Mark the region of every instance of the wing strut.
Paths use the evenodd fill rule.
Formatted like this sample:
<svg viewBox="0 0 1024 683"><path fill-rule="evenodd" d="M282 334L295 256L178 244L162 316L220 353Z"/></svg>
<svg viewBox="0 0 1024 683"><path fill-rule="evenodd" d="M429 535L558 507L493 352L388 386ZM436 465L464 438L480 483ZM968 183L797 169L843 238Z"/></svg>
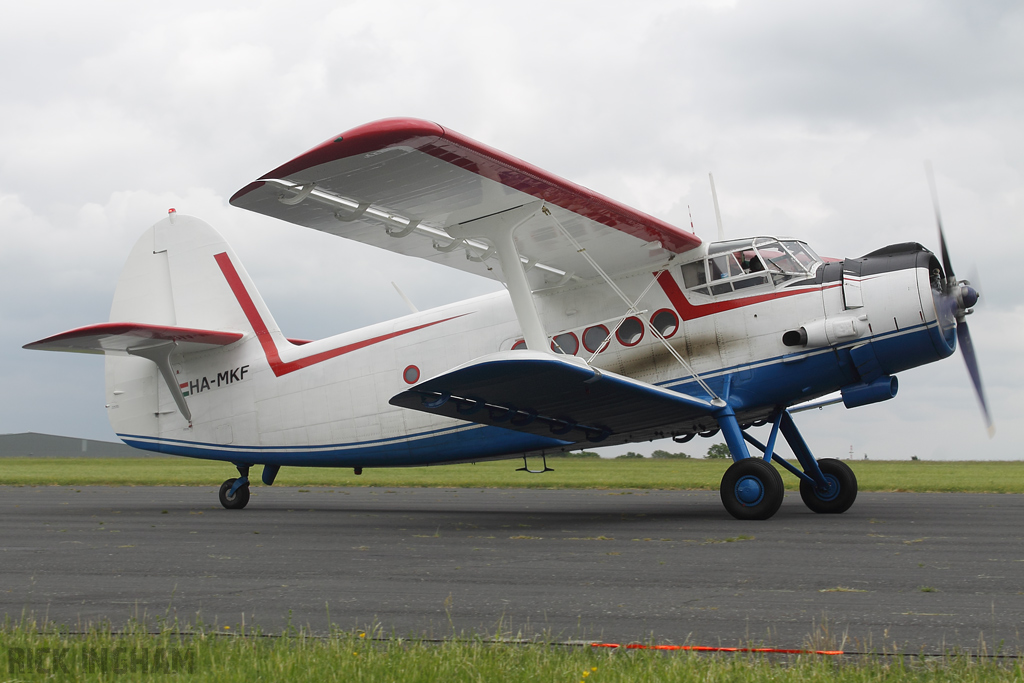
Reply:
<svg viewBox="0 0 1024 683"><path fill-rule="evenodd" d="M628 311L605 340L606 345L627 316L639 313L637 306L658 279L667 268L668 264L657 273L634 303L615 283L560 222L545 206L541 210L548 215L561 232L567 239L588 262L611 288L628 306ZM659 340L668 351L712 398L712 405L723 408L726 404L692 368L689 364L649 321L641 317L647 327L655 338ZM590 361L603 349L603 344L594 354Z"/></svg>
<svg viewBox="0 0 1024 683"><path fill-rule="evenodd" d="M446 232L458 241L473 238L485 238L491 242L498 258L518 321L522 329L527 349L549 353L548 339L536 309L531 288L527 279L521 257L515 243L513 235L516 229L537 215L544 206L544 202L539 200L518 207L470 221L447 227Z"/></svg>

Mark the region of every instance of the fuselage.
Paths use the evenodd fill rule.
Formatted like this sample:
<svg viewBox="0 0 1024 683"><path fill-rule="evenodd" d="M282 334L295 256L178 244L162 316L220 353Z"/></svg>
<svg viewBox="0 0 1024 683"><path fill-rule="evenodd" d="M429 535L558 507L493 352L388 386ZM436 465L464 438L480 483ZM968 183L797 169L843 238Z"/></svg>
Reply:
<svg viewBox="0 0 1024 683"><path fill-rule="evenodd" d="M616 277L614 282L636 305L632 312L604 281L573 281L534 292L538 312L556 351L581 356L598 368L692 395L711 398L693 374L733 407L741 424L758 423L776 410L951 355L956 344L949 316L937 310L934 290L936 259L919 245L896 245L858 259L824 262L799 242L759 238L703 245L653 273L648 270ZM584 446L496 427L474 424L391 406L388 399L415 384L487 354L521 347L523 338L508 293L501 291L299 345L260 331L260 311L245 304L244 286L237 282L231 287L253 331L224 349L176 358L175 369L193 417L190 424L177 410L172 396L144 358L108 358L107 387L110 420L119 436L132 446L168 453L251 464L364 467L424 465L573 450ZM602 445L653 440L715 430L715 420L709 416L642 432L611 434ZM657 337L652 325L692 369L692 374Z"/></svg>

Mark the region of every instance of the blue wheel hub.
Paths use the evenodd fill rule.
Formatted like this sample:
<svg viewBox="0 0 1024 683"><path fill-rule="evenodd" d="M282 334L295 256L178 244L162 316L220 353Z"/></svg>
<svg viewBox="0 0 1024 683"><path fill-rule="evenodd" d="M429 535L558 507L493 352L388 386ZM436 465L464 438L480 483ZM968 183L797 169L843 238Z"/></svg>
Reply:
<svg viewBox="0 0 1024 683"><path fill-rule="evenodd" d="M758 504L764 497L764 487L760 480L753 476L747 475L739 479L736 484L734 489L736 498L742 505L750 507Z"/></svg>
<svg viewBox="0 0 1024 683"><path fill-rule="evenodd" d="M823 501L831 501L837 498L840 493L840 486L839 482L835 476L831 474L823 474L827 484L827 488L815 487L815 493L816 497Z"/></svg>

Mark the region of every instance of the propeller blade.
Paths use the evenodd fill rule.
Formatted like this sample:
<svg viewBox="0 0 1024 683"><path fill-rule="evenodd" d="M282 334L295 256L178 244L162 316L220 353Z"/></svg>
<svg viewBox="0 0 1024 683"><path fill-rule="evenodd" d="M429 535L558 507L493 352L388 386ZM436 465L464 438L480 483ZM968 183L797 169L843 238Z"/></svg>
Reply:
<svg viewBox="0 0 1024 683"><path fill-rule="evenodd" d="M953 270L948 252L941 219L936 185L931 163L925 161L925 169L929 185L939 236L940 248L945 276L948 282L956 283L956 279Z"/></svg>
<svg viewBox="0 0 1024 683"><path fill-rule="evenodd" d="M990 415L981 380L979 367L967 323L961 320L957 324L956 330L958 341L981 407L990 438L995 434L995 428Z"/></svg>

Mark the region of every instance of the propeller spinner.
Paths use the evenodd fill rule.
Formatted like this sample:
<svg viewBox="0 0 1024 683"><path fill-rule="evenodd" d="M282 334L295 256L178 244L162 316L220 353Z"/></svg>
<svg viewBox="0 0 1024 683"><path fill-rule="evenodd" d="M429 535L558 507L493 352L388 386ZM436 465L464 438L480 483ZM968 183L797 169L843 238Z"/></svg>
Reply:
<svg viewBox="0 0 1024 683"><path fill-rule="evenodd" d="M929 184L938 229L941 255L944 272L943 295L949 310L956 318L956 336L979 401L990 438L996 430L987 405L975 351L966 321L966 317L979 300L980 294L967 280L957 281L950 259L943 229L934 174L930 163L926 163L925 168Z"/></svg>

